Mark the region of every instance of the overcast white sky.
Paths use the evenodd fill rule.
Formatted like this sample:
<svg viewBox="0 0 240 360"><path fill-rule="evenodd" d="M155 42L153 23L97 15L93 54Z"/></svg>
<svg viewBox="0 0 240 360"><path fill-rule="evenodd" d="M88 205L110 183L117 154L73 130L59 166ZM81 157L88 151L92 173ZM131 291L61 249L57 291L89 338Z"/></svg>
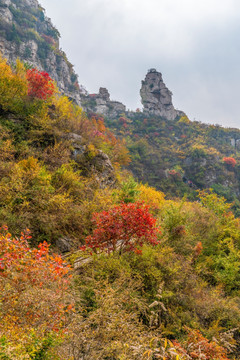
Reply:
<svg viewBox="0 0 240 360"><path fill-rule="evenodd" d="M186 112L190 119L205 122L240 128L240 0L75 0L39 0L54 24L61 33L60 45L74 65L79 78L79 83L85 86L90 93L98 92L100 86L108 88L111 98L122 102L131 110L141 107L139 91L143 80L148 69L153 67L162 73L164 82L173 93L173 102L175 107Z"/></svg>

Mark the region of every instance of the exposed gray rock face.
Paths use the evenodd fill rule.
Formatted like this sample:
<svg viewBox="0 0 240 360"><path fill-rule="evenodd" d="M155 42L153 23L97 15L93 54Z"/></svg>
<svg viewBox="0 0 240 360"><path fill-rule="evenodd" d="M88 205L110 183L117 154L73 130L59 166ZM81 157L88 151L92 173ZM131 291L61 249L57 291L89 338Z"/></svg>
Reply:
<svg viewBox="0 0 240 360"><path fill-rule="evenodd" d="M101 150L96 149L92 150L89 150L88 146L83 144L83 139L81 135L74 133L68 133L63 135L63 139L69 140L72 150L72 159L76 161L79 166L81 170L81 175L86 176L93 175L101 187L112 186L116 182L115 175L115 171L111 162L107 154L106 154Z"/></svg>
<svg viewBox="0 0 240 360"><path fill-rule="evenodd" d="M142 85L140 93L142 99L142 103L144 107L144 112L151 115L161 116L169 120L174 120L177 116L181 116L186 115L181 111L175 109L172 103L172 94L170 90L166 86L163 81L161 73L156 71L156 69L150 69L147 74L144 81L142 81Z"/></svg>
<svg viewBox="0 0 240 360"><path fill-rule="evenodd" d="M235 145L236 149L240 150L240 139L236 139L236 144Z"/></svg>
<svg viewBox="0 0 240 360"><path fill-rule="evenodd" d="M95 149L94 153L88 150L87 146L84 146L80 149L76 149L75 144L74 147L77 153L73 154L74 159L79 165L81 169L81 175L86 176L93 175L99 184L101 188L105 188L105 187L114 185L116 180L115 176L115 172L111 162L108 156L103 151Z"/></svg>
<svg viewBox="0 0 240 360"><path fill-rule="evenodd" d="M50 19L45 16L44 10L40 5L37 0L0 0L0 51L5 58L11 63L15 63L17 58L42 71L48 72L53 79L57 82L60 91L68 96L80 105L81 103L81 94L84 93L84 88L80 86L77 81L77 76L74 71L65 54L59 47L59 33L52 24Z"/></svg>
<svg viewBox="0 0 240 360"><path fill-rule="evenodd" d="M109 113L110 113L112 117L114 117L120 114L120 113L124 113L126 110L126 106L121 103L122 102L115 101L111 101L109 104Z"/></svg>
<svg viewBox="0 0 240 360"><path fill-rule="evenodd" d="M62 254L63 253L70 252L72 249L72 244L73 246L71 239L70 239L66 237L62 237L64 238L60 238L56 240L56 246Z"/></svg>
<svg viewBox="0 0 240 360"><path fill-rule="evenodd" d="M231 146L237 149L238 150L240 150L240 139L231 138L230 140Z"/></svg>
<svg viewBox="0 0 240 360"><path fill-rule="evenodd" d="M99 92L99 97L105 101L107 102L110 101L110 95L107 89L105 88L100 87Z"/></svg>
<svg viewBox="0 0 240 360"><path fill-rule="evenodd" d="M93 257L91 256L87 257L80 257L76 259L73 265L73 267L77 274L81 274L84 270L85 265L87 265L93 261Z"/></svg>
<svg viewBox="0 0 240 360"><path fill-rule="evenodd" d="M91 166L98 172L98 177L99 181L104 183L104 185L112 185L115 180L114 169L110 160L108 156L103 151L99 150L98 151L96 155L90 162L91 162Z"/></svg>
<svg viewBox="0 0 240 360"><path fill-rule="evenodd" d="M121 103L122 102L114 101L110 100L110 95L107 89L101 87L98 94L90 94L83 96L82 95L82 100L83 106L86 110L90 112L94 112L102 115L105 116L113 118L126 111L126 106Z"/></svg>
<svg viewBox="0 0 240 360"><path fill-rule="evenodd" d="M1 7L0 10L0 21L4 20L9 23L12 23L13 19L13 16L10 10L9 11L10 0L4 0L3 3L4 6L5 4L5 7Z"/></svg>
<svg viewBox="0 0 240 360"><path fill-rule="evenodd" d="M83 154L85 150L85 146L81 143L83 143L83 139L81 135L74 133L69 133L64 136L67 140L69 140L70 141L72 149L72 157L75 161L76 160L78 156Z"/></svg>

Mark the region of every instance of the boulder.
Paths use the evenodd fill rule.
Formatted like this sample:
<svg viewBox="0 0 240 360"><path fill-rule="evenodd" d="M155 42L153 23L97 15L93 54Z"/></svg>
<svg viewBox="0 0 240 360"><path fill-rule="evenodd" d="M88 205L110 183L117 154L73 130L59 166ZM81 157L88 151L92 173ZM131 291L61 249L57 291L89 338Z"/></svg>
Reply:
<svg viewBox="0 0 240 360"><path fill-rule="evenodd" d="M110 100L110 95L107 89L105 88L100 87L99 92L96 94L88 94L82 95L82 101L83 107L86 111L91 112L97 113L107 117L114 118L123 113L126 111L126 106L120 102Z"/></svg>
<svg viewBox="0 0 240 360"><path fill-rule="evenodd" d="M75 157L75 160L79 165L82 171L82 175L85 176L93 175L98 182L101 188L104 188L108 186L113 186L116 180L115 175L114 169L110 160L108 156L103 151L95 149L95 154L88 151L86 146L83 151Z"/></svg>
<svg viewBox="0 0 240 360"><path fill-rule="evenodd" d="M62 254L63 253L70 252L72 248L72 243L71 239L70 239L66 237L63 237L56 240L56 246Z"/></svg>

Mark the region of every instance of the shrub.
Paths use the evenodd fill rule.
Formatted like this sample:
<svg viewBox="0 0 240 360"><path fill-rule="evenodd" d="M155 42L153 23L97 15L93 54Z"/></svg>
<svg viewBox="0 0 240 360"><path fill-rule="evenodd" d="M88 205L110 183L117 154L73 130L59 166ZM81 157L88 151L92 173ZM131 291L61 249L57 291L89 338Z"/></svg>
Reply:
<svg viewBox="0 0 240 360"><path fill-rule="evenodd" d="M147 185L145 185L141 184L138 188L139 193L138 195L138 199L141 201L145 201L143 202L150 206L150 210L157 212L162 206L165 200L165 196L163 192L157 191L154 188Z"/></svg>
<svg viewBox="0 0 240 360"><path fill-rule="evenodd" d="M149 206L145 205L142 203L137 202L135 203L121 204L112 208L108 211L104 211L100 213L94 213L93 220L96 226L92 236L88 236L86 239L86 245L94 250L107 250L108 253L119 249L119 252L126 251L131 251L140 252L139 247L142 247L144 242L154 245L158 244L157 235L159 231L156 225L156 220L149 212Z"/></svg>
<svg viewBox="0 0 240 360"><path fill-rule="evenodd" d="M234 168L236 164L236 160L234 158L230 157L224 157L223 160L224 163L231 166L233 168Z"/></svg>
<svg viewBox="0 0 240 360"><path fill-rule="evenodd" d="M184 344L184 350L175 340L173 343L182 356L191 359L222 360L228 360L227 353L226 349L221 346L219 346L217 342L213 341L209 341L208 339L204 338L202 334L197 330L192 330L188 329L188 335L187 340Z"/></svg>
<svg viewBox="0 0 240 360"><path fill-rule="evenodd" d="M0 322L0 337L5 334L9 343L9 351L13 352L16 356L10 358L23 358L24 348L26 345L33 348L37 338L40 344L48 335L56 333L60 335L62 330L66 327L68 315L72 310L72 299L68 292L69 288L69 268L59 255L50 255L49 250L49 245L45 242L39 245L37 249L30 249L28 243L29 235L29 231L22 233L20 238L13 238L6 227L0 228L0 301L1 305Z"/></svg>
<svg viewBox="0 0 240 360"><path fill-rule="evenodd" d="M27 85L24 72L23 65L18 60L16 66L15 70L14 72L7 63L5 59L3 59L0 54L0 107L7 111L18 111L20 110L23 98L27 95Z"/></svg>
<svg viewBox="0 0 240 360"><path fill-rule="evenodd" d="M45 72L41 72L34 68L32 69L27 70L28 90L28 95L31 97L45 100L54 94L55 87L53 81L49 75L49 74Z"/></svg>

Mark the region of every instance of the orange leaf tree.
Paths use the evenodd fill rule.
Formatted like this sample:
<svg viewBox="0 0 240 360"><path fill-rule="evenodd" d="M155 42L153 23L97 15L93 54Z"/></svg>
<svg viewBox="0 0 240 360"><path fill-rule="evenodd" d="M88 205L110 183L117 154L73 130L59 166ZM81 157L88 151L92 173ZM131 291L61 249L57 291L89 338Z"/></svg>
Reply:
<svg viewBox="0 0 240 360"><path fill-rule="evenodd" d="M49 245L45 242L41 244L36 248L31 249L28 244L29 234L29 230L22 234L20 238L13 238L5 226L0 229L0 302L1 306L0 319L0 338L4 336L11 345L11 349L17 347L19 342L23 344L28 342L33 331L39 339L45 338L47 334L57 333L61 337L66 326L72 307L72 299L70 295L69 286L70 275L69 273L70 267L57 255L50 255L49 250Z"/></svg>
<svg viewBox="0 0 240 360"><path fill-rule="evenodd" d="M156 220L149 212L149 206L139 202L135 203L123 203L110 209L109 211L104 211L100 213L95 213L93 216L93 221L96 226L92 236L88 236L86 239L86 245L95 251L99 250L101 251L105 250L109 253L118 249L120 253L123 251L130 251L141 252L138 247L142 247L144 242L154 245L158 245L157 236L159 230L156 226Z"/></svg>
<svg viewBox="0 0 240 360"><path fill-rule="evenodd" d="M224 157L223 160L224 163L231 166L231 167L235 167L236 163L236 160L234 158L230 157Z"/></svg>

